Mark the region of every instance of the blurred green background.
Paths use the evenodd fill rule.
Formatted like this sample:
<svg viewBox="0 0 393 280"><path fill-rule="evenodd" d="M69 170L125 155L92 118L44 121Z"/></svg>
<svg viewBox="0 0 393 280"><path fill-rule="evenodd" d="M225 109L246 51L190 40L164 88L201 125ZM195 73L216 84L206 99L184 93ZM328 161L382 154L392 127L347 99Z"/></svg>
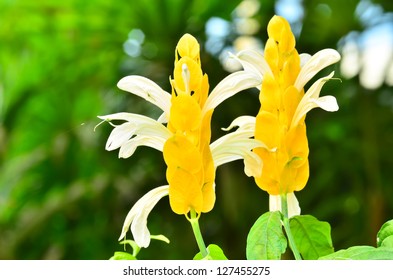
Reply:
<svg viewBox="0 0 393 280"><path fill-rule="evenodd" d="M245 47L264 48L267 22L275 13L287 18L296 34L298 51L312 54L327 47L338 49L343 56L342 62L327 69L317 77L333 70L342 81L329 81L322 90L322 95L331 94L337 97L341 110L332 114L316 108L307 117L310 152L310 179L305 189L297 194L303 213L331 223L333 240L336 250L355 245L375 245L375 235L383 222L393 217L393 2L389 0L279 0L275 1L261 0L158 1L54 0L31 1L25 0L0 0L0 259L107 259L123 247L117 241L125 216L136 200L153 187L165 184L165 165L160 152L142 146L130 159L117 159L117 153L103 150L111 129L110 125L102 125L94 132L94 126L100 122L95 116L124 111L144 114L156 118L162 113L158 109L137 97L116 88L118 79L130 74L146 76L170 92L169 77L173 72L174 49L179 38L188 31L201 43L203 71L208 74L211 89L236 66L224 60L228 51L235 52ZM218 168L216 182L217 201L213 211L201 217L200 222L206 244L218 243L230 259L244 259L247 233L256 219L268 209L268 195L257 187L252 179L243 175L243 162L237 161ZM164 198L149 216L149 227L153 234L165 234L171 241L170 245L153 240L148 249L143 249L138 257L149 259L191 259L197 251L191 228L185 217L174 214L169 207L168 199ZM220 128L228 126L235 117L246 114L256 115L259 107L257 90L238 94L220 105L213 115L213 140L222 134Z"/></svg>

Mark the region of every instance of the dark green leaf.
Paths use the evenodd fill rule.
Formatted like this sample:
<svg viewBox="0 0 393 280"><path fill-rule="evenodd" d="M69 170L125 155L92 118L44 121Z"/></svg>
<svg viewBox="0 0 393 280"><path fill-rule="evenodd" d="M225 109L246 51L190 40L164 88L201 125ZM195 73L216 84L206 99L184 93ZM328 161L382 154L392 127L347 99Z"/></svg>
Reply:
<svg viewBox="0 0 393 280"><path fill-rule="evenodd" d="M268 212L264 214L255 222L250 231L248 235L247 242L246 252L248 261L249 260L263 259L268 260L278 260L285 251L287 247L287 240L282 230L281 219L281 213L277 211L275 212Z"/></svg>
<svg viewBox="0 0 393 280"><path fill-rule="evenodd" d="M115 255L111 257L110 260L137 260L132 254L125 252L120 252L118 251L113 254Z"/></svg>
<svg viewBox="0 0 393 280"><path fill-rule="evenodd" d="M203 258L201 253L199 251L199 253L195 255L194 260L227 260L227 258L222 250L219 246L214 244L210 244L207 248L208 252L208 255L204 258Z"/></svg>
<svg viewBox="0 0 393 280"><path fill-rule="evenodd" d="M332 254L324 256L319 259L323 260L393 260L393 248L381 247L377 248L369 246L355 246L347 249L338 251Z"/></svg>
<svg viewBox="0 0 393 280"><path fill-rule="evenodd" d="M330 232L331 232L329 223L325 222L321 222L314 217L310 215L302 215L300 216L295 216L290 219L290 227L297 247L300 253L304 259L310 260L314 260L326 255L333 253L334 251L332 244L331 236Z"/></svg>
<svg viewBox="0 0 393 280"><path fill-rule="evenodd" d="M390 220L383 224L377 235L377 247L381 247L382 246L387 247L391 247L393 248L392 244L393 242L391 237L393 237L393 220Z"/></svg>

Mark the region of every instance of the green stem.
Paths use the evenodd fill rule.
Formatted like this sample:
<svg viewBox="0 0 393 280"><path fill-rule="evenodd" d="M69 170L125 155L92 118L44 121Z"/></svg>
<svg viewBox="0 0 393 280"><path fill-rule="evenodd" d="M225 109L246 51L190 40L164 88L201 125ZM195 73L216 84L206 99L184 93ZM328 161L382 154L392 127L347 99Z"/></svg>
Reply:
<svg viewBox="0 0 393 280"><path fill-rule="evenodd" d="M282 194L281 197L281 205L283 217L283 223L286 234L288 238L289 244L290 247L293 253L296 260L302 260L301 256L297 248L292 235L289 222L288 214L287 195L288 194Z"/></svg>
<svg viewBox="0 0 393 280"><path fill-rule="evenodd" d="M198 217L194 209L193 208L190 212L190 218L186 216L189 221L191 224L196 241L199 249L201 253L203 258L205 258L208 254L208 252L205 245L200 229L199 224L199 215Z"/></svg>

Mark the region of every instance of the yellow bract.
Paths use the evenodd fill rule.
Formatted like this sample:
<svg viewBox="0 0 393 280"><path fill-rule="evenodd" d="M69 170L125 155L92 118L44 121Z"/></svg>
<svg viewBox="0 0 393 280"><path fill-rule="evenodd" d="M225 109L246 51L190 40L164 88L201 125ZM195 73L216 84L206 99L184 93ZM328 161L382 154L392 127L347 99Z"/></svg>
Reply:
<svg viewBox="0 0 393 280"><path fill-rule="evenodd" d="M199 44L195 38L191 35L190 34L186 34L181 37L176 47L176 51L175 56L176 57L175 62L176 64L178 61L179 57L188 57L200 64L200 48Z"/></svg>
<svg viewBox="0 0 393 280"><path fill-rule="evenodd" d="M183 94L172 99L172 105L170 111L170 120L171 130L176 131L190 132L198 130L200 128L202 119L201 114L201 109L199 105L195 99L188 95Z"/></svg>
<svg viewBox="0 0 393 280"><path fill-rule="evenodd" d="M166 175L169 185L169 197L172 210L179 214L186 214L192 209L198 213L211 211L215 201L214 182L215 172L214 164L210 148L210 123L213 110L209 110L206 114L202 115L202 108L207 98L209 88L207 75L202 73L199 54L199 45L195 38L187 34L180 39L176 48L174 77L171 81L172 87L172 94L168 129L174 134L165 143L163 149L164 159L168 167Z"/></svg>
<svg viewBox="0 0 393 280"><path fill-rule="evenodd" d="M304 90L299 91L294 85L300 71L300 59L295 47L295 39L288 23L284 18L275 15L268 24L268 39L265 50L265 58L273 74L266 73L262 85L260 95L261 108L256 119L256 125L255 138L266 144L267 148L257 148L253 150L263 159L263 168L261 177L254 178L258 186L272 195L278 195L301 190L305 185L309 176L308 153L308 143L304 118L292 128L291 124L294 114L304 94Z"/></svg>

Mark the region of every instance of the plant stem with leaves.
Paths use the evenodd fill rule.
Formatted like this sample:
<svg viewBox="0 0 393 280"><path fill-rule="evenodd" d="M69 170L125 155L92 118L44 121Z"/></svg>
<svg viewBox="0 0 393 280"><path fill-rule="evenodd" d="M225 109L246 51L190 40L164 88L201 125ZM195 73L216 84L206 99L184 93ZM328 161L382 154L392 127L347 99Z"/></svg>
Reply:
<svg viewBox="0 0 393 280"><path fill-rule="evenodd" d="M281 197L282 215L282 219L285 231L288 239L289 245L293 253L296 260L300 260L302 259L300 254L298 250L291 231L289 222L288 213L287 194L282 194Z"/></svg>

